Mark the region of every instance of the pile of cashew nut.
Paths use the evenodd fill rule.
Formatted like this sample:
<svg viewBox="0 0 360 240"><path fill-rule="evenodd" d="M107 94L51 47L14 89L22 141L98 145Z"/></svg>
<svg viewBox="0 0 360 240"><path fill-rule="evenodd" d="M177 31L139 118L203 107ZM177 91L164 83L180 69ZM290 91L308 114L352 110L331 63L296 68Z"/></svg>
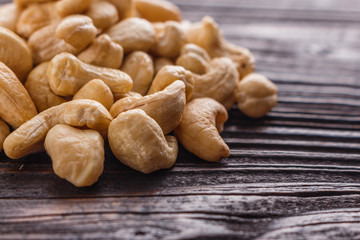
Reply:
<svg viewBox="0 0 360 240"><path fill-rule="evenodd" d="M203 160L213 162L230 156L230 149L220 135L228 118L227 111L237 103L238 108L249 117L258 118L267 114L277 104L277 87L263 75L254 73L255 59L248 49L236 46L226 41L215 21L210 17L204 17L201 22L193 23L183 20L179 8L166 0L14 0L14 2L0 7L0 147L10 159L18 159L31 154L46 151L51 158L55 174L79 187L89 186L97 182L104 169L104 143L109 144L113 154L120 162L136 170L147 174L158 170L170 168L176 163L179 141L187 150Z"/></svg>

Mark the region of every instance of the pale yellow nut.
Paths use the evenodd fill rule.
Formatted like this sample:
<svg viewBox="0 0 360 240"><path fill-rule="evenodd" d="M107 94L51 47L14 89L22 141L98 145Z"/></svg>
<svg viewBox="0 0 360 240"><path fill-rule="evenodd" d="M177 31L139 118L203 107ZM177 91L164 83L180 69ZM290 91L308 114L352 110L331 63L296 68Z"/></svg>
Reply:
<svg viewBox="0 0 360 240"><path fill-rule="evenodd" d="M106 1L102 0L98 1L94 1L89 8L85 13L85 15L86 15L92 19L95 26L100 29L104 30L110 27L116 23L119 19L118 12L115 6L112 4Z"/></svg>
<svg viewBox="0 0 360 240"><path fill-rule="evenodd" d="M175 66L167 65L162 68L156 75L154 79L148 92L148 94L152 94L161 91L171 84L172 83L177 80L180 80L184 82L186 87L186 100L189 101L192 97L194 89L194 79L193 74L189 71L185 70L183 67L179 66Z"/></svg>
<svg viewBox="0 0 360 240"><path fill-rule="evenodd" d="M77 49L83 49L87 46L94 40L96 36L97 30L93 23L91 18L83 15L72 15L63 19L59 25L57 26L55 34L57 38L62 39L66 42L72 46Z"/></svg>
<svg viewBox="0 0 360 240"><path fill-rule="evenodd" d="M110 112L114 118L123 112L133 109L141 109L157 122L165 134L167 134L174 130L175 128L180 122L184 109L186 103L185 94L185 85L182 81L178 80L171 84L162 91L149 95L142 97L127 97L119 100L111 107Z"/></svg>
<svg viewBox="0 0 360 240"><path fill-rule="evenodd" d="M223 131L223 124L227 121L228 115L226 109L218 102L210 98L198 98L200 99L195 99L186 105L182 119L178 127L174 131L175 135L180 143L190 152L202 159L207 161L214 162L226 157L230 157L230 149L218 133Z"/></svg>
<svg viewBox="0 0 360 240"><path fill-rule="evenodd" d="M233 92L235 88L238 81L239 77L237 70L234 64L230 59L226 58L216 58L211 61L207 67L205 74L201 75L195 75L195 79L194 88L193 98L198 98L209 97L221 102L225 101Z"/></svg>
<svg viewBox="0 0 360 240"><path fill-rule="evenodd" d="M19 6L20 7L25 7L32 4L46 2L55 1L57 0L13 0L15 4Z"/></svg>
<svg viewBox="0 0 360 240"><path fill-rule="evenodd" d="M125 53L129 53L135 51L142 51L146 52L154 45L155 41L155 32L153 27L151 23L146 20L138 18L128 18L116 24L107 30L105 33L108 34L113 41L121 45L124 49Z"/></svg>
<svg viewBox="0 0 360 240"><path fill-rule="evenodd" d="M129 55L125 58L124 63L120 69L125 72L132 78L133 82L133 86L132 91L140 93L142 95L146 94L150 86L153 79L154 73L154 67L152 59L147 53L139 51L135 51Z"/></svg>
<svg viewBox="0 0 360 240"><path fill-rule="evenodd" d="M138 11L141 16L149 21L154 22L163 22L171 20L176 21L181 21L181 12L179 8L171 2L162 0L134 0L136 10Z"/></svg>
<svg viewBox="0 0 360 240"><path fill-rule="evenodd" d="M186 44L182 49L179 57L176 61L176 65L179 65L192 72L200 75L205 74L207 65L208 65L211 59L210 58L206 51L202 48L194 44Z"/></svg>
<svg viewBox="0 0 360 240"><path fill-rule="evenodd" d="M47 75L46 75L49 64L48 62L44 62L33 69L30 73L25 83L25 87L32 99L38 111L41 112L49 108L63 103L68 101L66 99L53 93L50 88Z"/></svg>
<svg viewBox="0 0 360 240"><path fill-rule="evenodd" d="M142 95L136 92L130 91L130 92L123 94L113 94L114 96L114 102L115 102L121 99L129 97L138 97L138 98L142 97Z"/></svg>
<svg viewBox="0 0 360 240"><path fill-rule="evenodd" d="M35 106L33 102L26 89L18 79L14 73L4 64L0 61L0 118L6 122L14 128L18 128L22 124L34 117L37 113Z"/></svg>
<svg viewBox="0 0 360 240"><path fill-rule="evenodd" d="M7 65L16 75L21 82L25 81L27 74L32 70L33 64L31 52L28 46L24 40L14 33L6 28L0 27L0 61Z"/></svg>
<svg viewBox="0 0 360 240"><path fill-rule="evenodd" d="M39 64L43 62L49 61L55 56L60 53L64 52L68 52L74 54L80 53L81 49L77 49L67 43L62 39L57 38L55 35L56 30L59 23L57 22L42 28L33 33L29 39L28 44L32 52L33 58L35 64Z"/></svg>
<svg viewBox="0 0 360 240"><path fill-rule="evenodd" d="M254 55L250 52L250 50L245 48L234 45L224 41L223 43L223 47L224 51L226 54L225 56L230 58L235 64L237 69L238 70L240 79L244 78L247 75L254 72L255 68L255 59ZM224 54L220 54L218 55L222 55Z"/></svg>
<svg viewBox="0 0 360 240"><path fill-rule="evenodd" d="M136 170L146 174L162 169L166 169L172 167L176 162L178 150L178 145L175 137L171 136L165 136L156 121L147 115L143 110L138 109L134 109L122 113L110 124L108 133L109 143L112 151L118 160L124 164Z"/></svg>
<svg viewBox="0 0 360 240"><path fill-rule="evenodd" d="M133 13L134 11L133 0L106 0L109 2L113 4L117 9L119 17L119 19L123 19L125 18L132 17L134 13Z"/></svg>
<svg viewBox="0 0 360 240"><path fill-rule="evenodd" d="M14 131L5 139L3 147L7 156L13 159L18 159L27 155L44 151L44 140L49 130L57 124L64 124L76 127L86 127L98 131L104 136L106 136L109 125L113 118L104 106L96 101L85 99L80 99L78 100L73 100L48 109L40 113L22 125Z"/></svg>
<svg viewBox="0 0 360 240"><path fill-rule="evenodd" d="M123 48L118 44L112 41L108 35L102 34L94 40L92 44L88 48L83 51L77 56L82 62L98 66L118 69L121 65L123 60Z"/></svg>
<svg viewBox="0 0 360 240"><path fill-rule="evenodd" d="M172 21L168 21L164 23L158 23L154 24L154 28L156 33L156 41L152 51L159 56L170 58L174 58L178 57L182 48L187 42L186 35L179 22Z"/></svg>
<svg viewBox="0 0 360 240"><path fill-rule="evenodd" d="M225 108L228 111L233 107L236 102L235 93L235 89L226 99L221 102L221 103Z"/></svg>
<svg viewBox="0 0 360 240"><path fill-rule="evenodd" d="M53 169L56 175L65 179L77 187L83 187L90 186L97 182L99 177L103 172L105 155L104 150L104 141L101 135L96 130L82 130L66 125L60 124L55 126L47 133L44 145L47 152L51 158Z"/></svg>
<svg viewBox="0 0 360 240"><path fill-rule="evenodd" d="M114 98L110 88L103 81L98 79L95 79L90 81L86 84L74 95L73 99L91 99L97 101L102 104L105 108L110 109L114 102Z"/></svg>
<svg viewBox="0 0 360 240"><path fill-rule="evenodd" d="M154 62L154 66L155 74L156 74L165 66L171 65L175 65L175 64L171 59L162 57L157 57L159 58L155 58Z"/></svg>
<svg viewBox="0 0 360 240"><path fill-rule="evenodd" d="M260 74L253 73L248 75L241 81L237 84L235 92L235 97L238 104L239 109L245 114L250 117L257 118L265 116L277 103L278 98L277 95L277 89L276 85L264 76Z"/></svg>
<svg viewBox="0 0 360 240"><path fill-rule="evenodd" d="M107 68L90 65L82 62L74 56L68 53L61 53L54 57L50 62L47 73L50 87L55 94L65 96L73 95L84 85L88 82L94 79L99 79L109 86L113 93L122 94L129 92L132 87L132 78L125 73L117 69Z"/></svg>
<svg viewBox="0 0 360 240"><path fill-rule="evenodd" d="M65 17L69 15L75 14L79 14L85 12L91 5L93 1L94 0L59 0L61 1L57 1L56 6L54 10L62 17Z"/></svg>
<svg viewBox="0 0 360 240"><path fill-rule="evenodd" d="M43 3L38 3L32 4L22 11L16 25L16 32L25 38L29 38L35 31L60 20L60 16L54 10L56 2L45 2Z"/></svg>
<svg viewBox="0 0 360 240"><path fill-rule="evenodd" d="M16 31L16 24L20 15L21 11L21 10L16 4L12 3L8 3L0 6L0 26L8 29L14 32Z"/></svg>
<svg viewBox="0 0 360 240"><path fill-rule="evenodd" d="M10 134L10 130L8 125L0 119L0 152L1 152L3 147L3 143L6 137Z"/></svg>

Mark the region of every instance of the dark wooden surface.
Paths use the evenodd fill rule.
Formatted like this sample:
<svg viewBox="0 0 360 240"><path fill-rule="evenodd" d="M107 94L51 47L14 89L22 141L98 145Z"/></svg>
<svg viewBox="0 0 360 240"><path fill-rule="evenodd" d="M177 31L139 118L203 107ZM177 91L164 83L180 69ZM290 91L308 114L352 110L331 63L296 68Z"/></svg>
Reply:
<svg viewBox="0 0 360 240"><path fill-rule="evenodd" d="M223 136L231 149L232 156L217 163L207 163L199 160L182 150L174 168L149 175L140 174L122 165L108 153L104 173L97 184L88 188L77 188L53 175L50 159L42 154L15 161L7 159L2 152L0 163L0 239L7 239L344 239L360 239L360 43L360 1L356 0L201 0L174 0L184 12L184 17L193 21L198 20L205 15L212 15L220 25L227 39L234 43L250 48L257 57L257 70L272 79L279 87L279 105L266 117L255 121L242 115L236 108L232 109Z"/></svg>

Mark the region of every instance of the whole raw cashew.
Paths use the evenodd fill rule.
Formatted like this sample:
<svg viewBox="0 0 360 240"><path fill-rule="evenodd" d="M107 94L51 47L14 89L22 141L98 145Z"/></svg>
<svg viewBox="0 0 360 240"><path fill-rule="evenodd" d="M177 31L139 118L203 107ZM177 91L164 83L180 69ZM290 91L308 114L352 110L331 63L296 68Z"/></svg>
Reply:
<svg viewBox="0 0 360 240"><path fill-rule="evenodd" d="M153 27L151 23L143 19L137 18L130 18L122 21L114 25L104 33L108 34L113 41L121 45L124 49L125 53L136 51L142 51L146 52L154 45L155 41L155 32Z"/></svg>
<svg viewBox="0 0 360 240"><path fill-rule="evenodd" d="M76 127L85 127L99 131L105 137L109 126L109 125L112 120L112 117L105 107L96 101L86 99L74 100L48 109L40 113L33 118L22 125L7 137L4 142L4 150L7 156L13 159L17 159L33 153L44 151L44 145L43 145L46 135L51 128L58 124L64 124Z"/></svg>
<svg viewBox="0 0 360 240"><path fill-rule="evenodd" d="M65 179L77 187L81 187L90 186L97 182L103 171L105 155L104 150L104 141L101 135L96 130L81 130L67 125L59 124L49 130L46 136L44 145L47 152L50 156L52 160L54 172L60 177Z"/></svg>
<svg viewBox="0 0 360 240"><path fill-rule="evenodd" d="M37 113L35 106L33 102L26 89L18 79L14 73L4 64L0 61L0 118L6 122L11 126L15 128L19 127L20 125L34 117Z"/></svg>
<svg viewBox="0 0 360 240"><path fill-rule="evenodd" d="M0 152L1 152L3 147L3 143L6 137L10 134L10 130L8 125L0 119Z"/></svg>
<svg viewBox="0 0 360 240"><path fill-rule="evenodd" d="M109 2L113 4L117 9L119 17L119 19L123 19L125 18L132 17L134 8L133 4L133 0L106 0Z"/></svg>
<svg viewBox="0 0 360 240"><path fill-rule="evenodd" d="M138 11L141 16L151 22L163 22L171 20L176 21L181 21L181 13L179 8L175 5L170 2L162 0L134 0L136 10Z"/></svg>
<svg viewBox="0 0 360 240"><path fill-rule="evenodd" d="M65 17L72 14L79 14L87 10L91 5L93 1L94 0L61 0L56 3L56 8L55 8L57 12L61 17Z"/></svg>
<svg viewBox="0 0 360 240"><path fill-rule="evenodd" d="M195 75L194 91L193 98L209 97L214 99L221 103L227 99L233 92L235 88L239 78L238 73L233 63L230 59L226 58L215 58L208 64L205 75Z"/></svg>
<svg viewBox="0 0 360 240"><path fill-rule="evenodd" d="M257 118L262 117L268 113L277 103L278 98L277 95L277 89L276 85L264 76L260 74L254 74L256 73L248 75L241 81L237 84L235 92L235 97L238 104L239 109L245 114L250 117Z"/></svg>
<svg viewBox="0 0 360 240"><path fill-rule="evenodd" d="M93 21L94 25L98 28L103 30L108 28L116 23L119 19L118 12L115 6L112 4L106 1L100 0L102 1L96 1L92 3L92 4L86 12L85 14L90 17Z"/></svg>
<svg viewBox="0 0 360 240"><path fill-rule="evenodd" d="M63 96L73 95L84 85L88 82L94 79L101 79L104 83L108 85L113 93L120 94L126 93L130 91L132 87L132 78L120 70L95 66L88 64L82 62L74 56L68 53L61 53L54 57L50 62L47 74L50 87L54 93Z"/></svg>
<svg viewBox="0 0 360 240"><path fill-rule="evenodd" d="M92 44L88 48L83 51L77 56L82 62L98 66L118 69L121 65L123 60L123 47L118 44L112 41L110 37L106 34L102 34L94 40Z"/></svg>
<svg viewBox="0 0 360 240"><path fill-rule="evenodd" d="M157 23L153 25L156 33L156 41L154 46L153 51L156 55L169 58L175 58L179 56L181 49L187 42L186 35L183 29L179 23L174 21L168 21L164 23Z"/></svg>
<svg viewBox="0 0 360 240"><path fill-rule="evenodd" d="M16 24L18 20L21 10L16 4L12 3L8 3L0 6L0 26L8 29L14 32L15 32L16 28Z"/></svg>
<svg viewBox="0 0 360 240"><path fill-rule="evenodd" d="M105 108L110 109L114 102L114 98L110 88L101 80L97 79L95 79L90 81L86 84L74 95L73 99L91 99L97 101L102 104Z"/></svg>
<svg viewBox="0 0 360 240"><path fill-rule="evenodd" d="M97 31L96 27L94 26L91 18L87 16L81 15L72 15L63 19L59 25L57 26L55 34L57 38L62 39L66 42L72 46L77 49L83 49L91 43L95 39Z"/></svg>
<svg viewBox="0 0 360 240"><path fill-rule="evenodd" d="M174 131L175 135L181 144L190 152L204 160L212 162L220 160L222 158L231 156L229 148L219 134L223 129L223 125L226 121L228 117L226 109L218 102L210 98L198 98L200 99L195 99L186 105L182 119L179 126Z"/></svg>
<svg viewBox="0 0 360 240"><path fill-rule="evenodd" d="M171 59L162 57L158 57L160 58L155 58L154 62L154 66L155 74L156 74L165 66L171 65L175 65L175 64Z"/></svg>
<svg viewBox="0 0 360 240"><path fill-rule="evenodd" d="M210 58L206 51L202 48L194 44L186 44L182 49L179 57L176 61L176 65L179 65L192 72L200 75L205 74L206 70L207 67L211 59Z"/></svg>
<svg viewBox="0 0 360 240"><path fill-rule="evenodd" d="M27 74L32 70L33 64L31 52L25 41L14 33L6 28L0 27L0 61L7 65L16 75L21 82L25 81Z"/></svg>
<svg viewBox="0 0 360 240"><path fill-rule="evenodd" d="M128 74L133 79L133 84L132 91L140 93L142 95L146 94L150 86L153 79L154 73L154 68L152 58L147 53L139 51L135 51L129 55L125 58L123 66L122 65L121 70Z"/></svg>
<svg viewBox="0 0 360 240"><path fill-rule="evenodd" d="M167 87L162 91L149 95L142 97L129 97L118 100L115 104L111 107L110 112L114 118L123 112L133 109L141 109L144 111L159 124L165 134L167 134L175 129L175 128L180 122L184 109L186 103L185 96L185 86L183 82L179 80L177 80Z"/></svg>
<svg viewBox="0 0 360 240"><path fill-rule="evenodd" d="M49 108L63 103L68 101L66 99L53 93L50 88L47 75L46 75L49 64L48 62L44 62L33 69L30 73L25 83L25 87L32 99L38 111L41 112Z"/></svg>
<svg viewBox="0 0 360 240"><path fill-rule="evenodd" d="M147 174L158 170L172 167L176 161L178 150L178 145L175 137L171 136L167 136L165 137L157 122L147 115L143 110L138 109L134 109L122 113L110 123L108 135L110 147L116 158L124 164L134 169Z"/></svg>
<svg viewBox="0 0 360 240"><path fill-rule="evenodd" d="M22 11L17 22L16 27L16 32L22 36L28 38L36 31L44 27L60 20L60 16L54 11L54 9L56 2L43 2L45 3L32 4Z"/></svg>
<svg viewBox="0 0 360 240"><path fill-rule="evenodd" d="M183 67L179 66L173 66L167 65L162 68L156 75L154 79L148 92L148 94L152 94L156 92L161 91L171 84L172 83L177 80L180 80L184 82L186 87L186 99L188 102L191 98L193 94L194 88L194 81L193 74L189 71L185 70Z"/></svg>

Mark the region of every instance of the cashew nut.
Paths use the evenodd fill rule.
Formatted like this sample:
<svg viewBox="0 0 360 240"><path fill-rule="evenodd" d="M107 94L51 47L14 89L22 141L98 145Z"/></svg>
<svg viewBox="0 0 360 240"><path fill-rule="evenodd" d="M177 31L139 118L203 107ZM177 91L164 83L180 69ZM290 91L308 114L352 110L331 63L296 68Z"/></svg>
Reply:
<svg viewBox="0 0 360 240"><path fill-rule="evenodd" d="M103 81L98 79L94 79L85 84L74 96L73 99L91 99L97 101L102 104L105 108L110 109L114 102L114 98L110 88Z"/></svg>
<svg viewBox="0 0 360 240"><path fill-rule="evenodd" d="M54 9L56 2L46 2L42 3L32 4L25 8L21 13L17 22L16 27L16 32L22 36L28 38L36 31L44 27L60 20L60 16L54 11Z"/></svg>
<svg viewBox="0 0 360 240"><path fill-rule="evenodd" d="M6 28L0 27L0 61L7 65L16 75L22 83L26 78L27 74L31 71L33 64L31 52L25 41L14 33Z"/></svg>
<svg viewBox="0 0 360 240"><path fill-rule="evenodd" d="M79 14L87 10L91 5L93 1L94 0L61 0L56 2L56 10L58 14L62 17L65 17L72 14Z"/></svg>
<svg viewBox="0 0 360 240"><path fill-rule="evenodd" d="M54 172L60 177L65 179L77 187L81 187L90 186L97 182L99 177L103 173L105 155L104 150L104 141L101 135L96 130L81 130L67 125L59 124L50 129L46 136L44 145L47 152L52 160Z"/></svg>
<svg viewBox="0 0 360 240"><path fill-rule="evenodd" d="M173 66L167 65L169 66L164 66L156 75L154 79L148 92L148 94L152 94L156 92L161 91L171 84L172 83L177 80L180 80L184 82L186 87L186 99L188 102L191 98L193 94L194 86L194 81L193 74L189 71L185 70L183 67L179 66Z"/></svg>
<svg viewBox="0 0 360 240"><path fill-rule="evenodd" d="M192 72L200 75L205 74L207 65L208 65L211 59L210 58L206 51L202 48L194 44L186 44L182 49L179 57L176 61L176 65L179 65Z"/></svg>
<svg viewBox="0 0 360 240"><path fill-rule="evenodd" d="M226 109L218 102L210 98L199 98L193 100L186 105L182 119L178 127L174 131L175 135L180 143L190 152L202 159L211 162L218 161L222 158L231 156L229 148L219 134L223 129L223 124L227 121L228 115Z"/></svg>
<svg viewBox="0 0 360 240"><path fill-rule="evenodd" d="M262 117L268 113L277 103L277 89L276 85L264 76L260 74L249 74L241 81L237 84L235 92L235 97L238 104L239 109L245 114L250 117L257 118Z"/></svg>
<svg viewBox="0 0 360 240"><path fill-rule="evenodd" d="M165 134L167 134L175 129L175 128L180 122L184 109L186 103L185 96L185 85L182 81L178 80L171 84L162 91L149 95L142 97L129 97L118 100L111 108L110 111L111 114L114 118L123 112L133 109L141 109L157 122Z"/></svg>
<svg viewBox="0 0 360 240"><path fill-rule="evenodd" d="M160 0L134 0L135 7L141 16L151 22L163 22L171 20L180 22L181 20L181 13L179 8L175 5L168 1Z"/></svg>
<svg viewBox="0 0 360 240"><path fill-rule="evenodd" d="M67 101L66 99L53 93L50 88L47 75L46 74L49 64L48 62L44 62L33 69L30 73L25 83L25 87L32 99L38 111L41 112L49 108L63 103Z"/></svg>
<svg viewBox="0 0 360 240"><path fill-rule="evenodd" d="M146 94L150 86L153 79L154 72L154 68L152 59L147 53L139 51L135 51L129 55L125 58L123 66L122 65L121 70L128 74L132 78L133 82L133 86L132 91L140 93L142 95Z"/></svg>
<svg viewBox="0 0 360 240"><path fill-rule="evenodd" d="M3 147L3 143L6 137L10 134L10 130L8 125L0 119L0 152L1 152Z"/></svg>
<svg viewBox="0 0 360 240"><path fill-rule="evenodd" d="M175 58L180 55L181 48L187 43L186 35L179 22L172 21L168 21L164 23L159 23L153 24L155 30L156 36L156 41L153 50L154 54L164 57L171 58Z"/></svg>
<svg viewBox="0 0 360 240"><path fill-rule="evenodd" d="M130 92L123 94L113 94L114 96L114 102L115 102L121 99L128 97L138 97L138 98L142 97L142 95L136 92L130 91Z"/></svg>
<svg viewBox="0 0 360 240"><path fill-rule="evenodd" d="M20 125L34 117L37 113L35 106L31 98L25 88L12 71L4 64L0 62L0 118L6 122L11 126L15 128L19 127Z"/></svg>
<svg viewBox="0 0 360 240"><path fill-rule="evenodd" d="M221 103L227 99L231 95L235 88L237 82L239 78L238 73L233 63L230 59L226 58L215 58L208 64L205 75L195 75L194 91L193 98L209 97L214 99Z"/></svg>
<svg viewBox="0 0 360 240"><path fill-rule="evenodd" d="M89 9L84 13L92 19L95 26L103 30L108 28L114 24L119 20L118 12L115 6L112 4L106 1L100 0L102 1L97 1L93 2Z"/></svg>
<svg viewBox="0 0 360 240"><path fill-rule="evenodd" d="M85 63L86 63L98 66L118 69L121 65L123 60L123 48L118 44L112 41L108 35L104 34L96 38L90 46L78 55L78 59Z"/></svg>
<svg viewBox="0 0 360 240"><path fill-rule="evenodd" d="M125 53L136 51L142 51L146 52L154 45L155 41L155 32L153 27L151 23L146 20L138 18L130 18L122 21L114 25L109 29L105 33L109 35L112 40L121 45L124 49Z"/></svg>
<svg viewBox="0 0 360 240"><path fill-rule="evenodd" d="M0 6L0 26L8 29L14 32L15 32L16 28L16 24L18 20L21 10L16 4L12 3L8 3Z"/></svg>
<svg viewBox="0 0 360 240"><path fill-rule="evenodd" d="M117 69L105 68L91 65L82 62L74 56L68 53L61 53L54 57L50 62L47 74L50 87L54 93L63 96L73 95L84 85L88 82L94 79L101 79L104 83L108 85L113 93L123 94L129 92L132 87L132 79L125 73Z"/></svg>
<svg viewBox="0 0 360 240"><path fill-rule="evenodd" d="M51 1L56 1L54 0L13 0L15 4L19 7L26 7L28 5L38 3L46 2Z"/></svg>
<svg viewBox="0 0 360 240"><path fill-rule="evenodd" d="M112 151L118 160L124 164L134 169L147 174L158 170L172 167L176 161L178 150L178 145L175 137L171 136L164 136L163 132L155 120L150 117L141 109L134 109L122 113L115 119L110 124L108 133L109 143Z"/></svg>
<svg viewBox="0 0 360 240"><path fill-rule="evenodd" d="M109 2L113 4L117 9L119 17L119 19L123 19L125 18L132 17L134 8L133 4L133 0L106 0Z"/></svg>
<svg viewBox="0 0 360 240"><path fill-rule="evenodd" d="M81 99L77 100L73 100L48 109L42 112L23 124L9 135L4 142L4 150L7 156L13 159L17 159L33 153L44 151L44 145L43 145L46 135L51 128L58 124L64 124L76 127L87 127L98 131L105 137L109 126L109 125L113 118L112 117L105 107L96 101L85 99Z"/></svg>
<svg viewBox="0 0 360 240"><path fill-rule="evenodd" d="M95 39L97 30L93 23L91 18L87 16L81 15L72 15L63 19L59 25L57 26L55 34L57 38L62 39L69 44L78 49L84 49L88 45Z"/></svg>
<svg viewBox="0 0 360 240"><path fill-rule="evenodd" d="M175 65L174 63L171 59L162 57L158 57L160 58L155 58L154 62L154 66L155 74L157 74L161 69L162 68L165 66L170 65Z"/></svg>

